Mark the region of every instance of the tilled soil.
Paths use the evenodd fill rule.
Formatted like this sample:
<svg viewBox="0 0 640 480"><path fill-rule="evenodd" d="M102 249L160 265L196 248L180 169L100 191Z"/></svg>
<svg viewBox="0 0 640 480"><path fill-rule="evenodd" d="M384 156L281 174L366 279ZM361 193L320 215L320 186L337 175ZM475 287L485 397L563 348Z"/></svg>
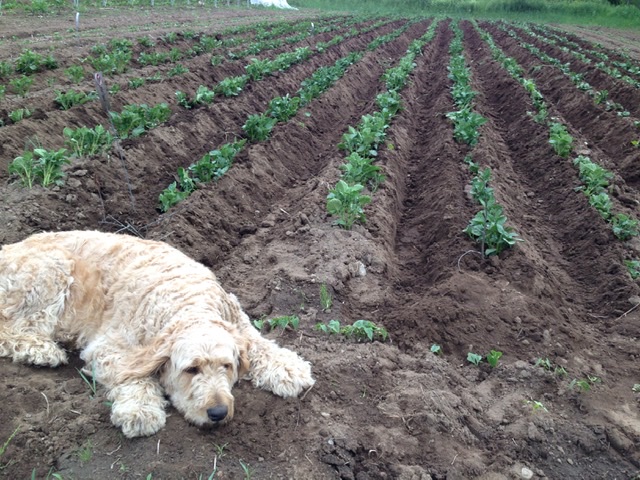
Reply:
<svg viewBox="0 0 640 480"><path fill-rule="evenodd" d="M211 67L208 55L182 61L190 73L113 96L116 111L127 103L170 103L171 119L143 136L122 142L122 154L73 160L63 187L25 189L8 172L8 165L30 139L51 148L63 146L62 127L107 123L97 101L62 112L53 105L53 91L68 85L60 70L50 72L26 100L9 94L0 106L4 112L25 104L37 111L32 118L0 128L0 243L12 243L41 230L95 229L164 240L213 269L226 289L235 293L252 319L295 314L301 318L299 330L266 334L310 360L318 383L298 400L284 400L241 381L235 390L236 414L232 423L214 430L198 430L172 410L166 427L153 437L127 440L111 424L100 385L94 394L78 373L81 361L55 370L18 365L2 358L0 446L16 431L0 460L0 477L20 479L57 472L64 478L210 478L247 478L241 464L249 465L254 478L332 479L483 479L526 478L528 468L536 479L631 479L640 470L640 395L631 390L638 379L639 285L631 279L622 261L638 256L639 242L620 242L580 191L575 167L552 152L546 127L532 121L529 95L493 58L471 23L463 21L465 55L471 66L478 112L488 119L472 154L475 162L492 168L494 193L523 242L498 257L483 260L462 230L477 210L467 191L471 176L463 159L470 151L455 141L446 113L454 109L447 70L452 33L448 20L439 24L402 93L404 108L391 125L378 159L387 177L367 208L367 223L347 231L335 227L325 210L326 195L339 176L344 155L337 146L348 127L376 109L375 96L386 89L380 75L403 56L411 41L425 33L432 20L412 24L402 36L364 55L337 83L286 123L277 125L269 140L245 147L228 173L216 183L205 185L164 215L158 211L158 194L174 180L175 171L239 135L247 115L264 111L270 98L296 92L303 78L406 23L396 19L371 32L352 37L283 72L249 84L237 98L217 97L212 105L186 110L176 104L175 90L189 92L242 72L247 58ZM480 22L510 56L516 58L550 103L550 114L566 123L583 152L616 173L612 197L617 209L638 216L638 150L632 147L636 117L622 118L598 108L561 73L538 68L540 62L494 26ZM159 11L150 23L131 12L108 14L111 22L122 27L144 23L151 39L177 29L163 22L195 22L191 29L211 34L242 21L282 20L341 21L308 12L281 13L268 10L209 10ZM334 318L344 323L369 319L389 330L390 342L360 343L316 331L314 325ZM37 19L43 33L63 32L54 53L70 65L110 30L98 26L80 47L72 33L64 33L62 18ZM496 369L466 362L467 352L485 354L492 349L505 353ZM20 39L34 29L30 18L0 19ZM340 29L258 56L262 58L331 39ZM326 283L334 299L330 311L322 311L318 289ZM157 69L136 67L114 82L153 74ZM598 377L588 392L569 387L571 380ZM567 370L564 376L534 365L539 357ZM23 47L7 41L1 46L15 56ZM429 350L436 343L442 346L441 356Z"/></svg>

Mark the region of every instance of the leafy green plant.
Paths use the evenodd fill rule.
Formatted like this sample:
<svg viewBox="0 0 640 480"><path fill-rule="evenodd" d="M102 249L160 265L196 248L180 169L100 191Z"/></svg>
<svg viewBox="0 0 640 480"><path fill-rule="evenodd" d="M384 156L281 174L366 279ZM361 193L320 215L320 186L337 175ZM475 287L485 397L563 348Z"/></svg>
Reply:
<svg viewBox="0 0 640 480"><path fill-rule="evenodd" d="M125 72L131 60L132 56L131 52L127 50L118 50L110 53L106 53L97 57L90 57L87 59L94 69L97 71L103 72L103 74L121 74Z"/></svg>
<svg viewBox="0 0 640 480"><path fill-rule="evenodd" d="M534 413L538 411L543 411L548 413L548 409L546 408L542 402L538 401L526 400L525 404L531 407Z"/></svg>
<svg viewBox="0 0 640 480"><path fill-rule="evenodd" d="M627 240L639 234L638 229L638 220L630 217L625 214L619 213L611 217L611 221L613 232L616 237L621 240Z"/></svg>
<svg viewBox="0 0 640 480"><path fill-rule="evenodd" d="M343 172L342 179L350 185L359 184L369 184L371 191L375 191L385 178L380 172L380 167L373 165L371 158L361 156L357 152L353 152L346 158L346 162L339 167Z"/></svg>
<svg viewBox="0 0 640 480"><path fill-rule="evenodd" d="M484 256L497 255L505 249L514 245L521 240L513 229L505 225L508 218L504 214L502 206L498 205L492 195L481 202L483 209L478 212L471 220L469 224L464 230L471 238L481 243L481 252Z"/></svg>
<svg viewBox="0 0 640 480"><path fill-rule="evenodd" d="M178 105L179 105L187 109L191 109L193 107L193 103L189 98L187 94L179 90L175 92L176 98Z"/></svg>
<svg viewBox="0 0 640 480"><path fill-rule="evenodd" d="M331 293L328 290L327 285L323 283L320 287L320 302L322 310L326 312L331 309L333 301Z"/></svg>
<svg viewBox="0 0 640 480"><path fill-rule="evenodd" d="M248 117L242 128L249 140L254 142L266 140L270 135L271 131L277 122L277 119L270 117L265 114L253 114Z"/></svg>
<svg viewBox="0 0 640 480"><path fill-rule="evenodd" d="M430 348L430 351L436 355L441 355L443 354L442 347L438 344L432 344Z"/></svg>
<svg viewBox="0 0 640 480"><path fill-rule="evenodd" d="M213 66L221 65L224 60L224 56L220 55L213 55L210 60L210 64Z"/></svg>
<svg viewBox="0 0 640 480"><path fill-rule="evenodd" d="M594 207L605 219L609 219L611 215L611 211L612 205L610 198L606 192L600 192L600 193L589 196L589 201L590 205Z"/></svg>
<svg viewBox="0 0 640 480"><path fill-rule="evenodd" d="M22 120L31 116L33 112L30 110L26 108L20 108L9 112L8 116L13 123L16 123Z"/></svg>
<svg viewBox="0 0 640 480"><path fill-rule="evenodd" d="M151 48L155 45L151 38L147 37L138 37L137 40L138 44L142 46L147 48Z"/></svg>
<svg viewBox="0 0 640 480"><path fill-rule="evenodd" d="M254 469L250 467L249 463L244 463L241 459L239 462L243 471L244 475L244 480L251 480L251 477L252 479L254 473Z"/></svg>
<svg viewBox="0 0 640 480"><path fill-rule="evenodd" d="M588 196L601 193L609 186L609 180L613 178L613 174L590 160L590 158L580 154L573 162L579 169L579 176L584 185L577 189L581 190Z"/></svg>
<svg viewBox="0 0 640 480"><path fill-rule="evenodd" d="M0 79L6 78L12 74L14 70L11 64L7 61L0 61Z"/></svg>
<svg viewBox="0 0 640 480"><path fill-rule="evenodd" d="M178 189L177 182L172 182L159 196L160 207L161 211L166 212L173 206L177 204L189 196L189 192L185 192Z"/></svg>
<svg viewBox="0 0 640 480"><path fill-rule="evenodd" d="M146 66L150 65L157 66L168 61L169 61L169 57L167 53L159 52L148 53L143 51L138 57L138 61L141 65Z"/></svg>
<svg viewBox="0 0 640 480"><path fill-rule="evenodd" d="M299 327L300 320L298 316L294 315L289 315L285 316L281 316L272 318L265 322L269 326L271 330L278 328L284 330L288 328L295 330Z"/></svg>
<svg viewBox="0 0 640 480"><path fill-rule="evenodd" d="M362 156L373 157L377 156L377 150L379 145L383 142L386 135L385 131L388 127L388 121L383 114L377 112L373 114L363 116L357 129L349 125L347 133L343 134L342 138L342 142L338 144L338 148L345 150L349 153L355 152Z"/></svg>
<svg viewBox="0 0 640 480"><path fill-rule="evenodd" d="M635 393L640 393L640 384L634 384L632 388L632 391Z"/></svg>
<svg viewBox="0 0 640 480"><path fill-rule="evenodd" d="M73 65L64 70L65 75L74 83L78 84L84 79L85 73L84 68L80 65Z"/></svg>
<svg viewBox="0 0 640 480"><path fill-rule="evenodd" d="M28 188L32 188L35 177L35 165L32 151L26 151L20 156L15 158L9 166L9 174L16 175L20 178L21 183Z"/></svg>
<svg viewBox="0 0 640 480"><path fill-rule="evenodd" d="M271 73L274 69L274 63L270 59L266 59L260 60L256 58L252 58L251 63L245 66L247 74L251 80L256 81L261 79L265 76Z"/></svg>
<svg viewBox="0 0 640 480"><path fill-rule="evenodd" d="M300 105L300 97L290 97L288 94L283 97L274 97L269 103L266 114L274 118L279 122L285 122L296 115Z"/></svg>
<svg viewBox="0 0 640 480"><path fill-rule="evenodd" d="M560 157L564 158L568 157L572 150L573 137L568 133L566 127L562 124L558 122L552 122L550 125L550 137L549 142Z"/></svg>
<svg viewBox="0 0 640 480"><path fill-rule="evenodd" d="M11 79L9 83L13 88L14 92L19 95L25 97L33 83L34 79L23 74L22 76Z"/></svg>
<svg viewBox="0 0 640 480"><path fill-rule="evenodd" d="M76 453L78 458L82 463L86 463L90 461L93 457L93 446L92 442L88 440Z"/></svg>
<svg viewBox="0 0 640 480"><path fill-rule="evenodd" d="M503 353L499 351L493 350L492 350L486 355L486 359L490 366L493 368L497 367L499 359L502 357Z"/></svg>
<svg viewBox="0 0 640 480"><path fill-rule="evenodd" d="M80 91L69 90L65 92L55 91L56 96L54 102L58 104L62 110L66 110L70 109L73 105L80 105L96 99L97 95L93 92L87 93Z"/></svg>
<svg viewBox="0 0 640 480"><path fill-rule="evenodd" d="M469 352L467 356L467 361L477 366L478 366L483 357L481 355L470 352Z"/></svg>
<svg viewBox="0 0 640 480"><path fill-rule="evenodd" d="M125 106L121 113L113 112L109 112L113 124L120 138L136 137L141 135L146 131L157 126L167 120L172 112L166 103L161 103L151 107L145 104L136 105L134 104Z"/></svg>
<svg viewBox="0 0 640 480"><path fill-rule="evenodd" d="M15 71L27 75L31 75L45 68L53 69L57 68L57 64L54 58L50 56L46 57L26 48L21 54L16 61L15 66Z"/></svg>
<svg viewBox="0 0 640 480"><path fill-rule="evenodd" d="M40 179L43 186L47 187L53 183L60 184L64 175L62 171L62 165L71 163L68 158L66 149L62 149L55 151L50 151L40 148L34 149L34 154L39 158L37 163L34 168L35 177Z"/></svg>
<svg viewBox="0 0 640 480"><path fill-rule="evenodd" d="M348 230L349 230L356 221L364 223L366 219L363 206L371 202L371 197L360 193L364 188L361 184L349 185L343 180L339 180L334 188L330 192L327 197L327 210L329 214L339 218L334 223Z"/></svg>
<svg viewBox="0 0 640 480"><path fill-rule="evenodd" d="M195 96L194 102L197 104L208 104L212 103L215 95L215 92L202 85L200 85L197 90Z"/></svg>
<svg viewBox="0 0 640 480"><path fill-rule="evenodd" d="M627 268L632 279L637 279L640 275L640 260L625 260L624 263Z"/></svg>
<svg viewBox="0 0 640 480"><path fill-rule="evenodd" d="M464 108L464 109L447 113L446 117L453 121L454 125L454 137L456 140L464 142L471 146L475 146L478 143L480 134L479 129L487 120L478 113L471 111L469 107Z"/></svg>
<svg viewBox="0 0 640 480"><path fill-rule="evenodd" d="M177 75L182 75L189 72L189 69L185 67L181 64L177 64L167 72L167 76L170 77L179 76Z"/></svg>
<svg viewBox="0 0 640 480"><path fill-rule="evenodd" d="M236 96L240 93L246 84L248 80L248 76L244 75L233 77L227 77L220 81L215 88L215 92L224 95L225 97Z"/></svg>
<svg viewBox="0 0 640 480"><path fill-rule="evenodd" d="M107 151L111 146L113 142L113 137L102 125L98 125L92 129L85 127L81 127L76 129L72 129L67 127L63 128L63 134L65 138L66 145L73 151L76 156L82 156L95 155Z"/></svg>
<svg viewBox="0 0 640 480"><path fill-rule="evenodd" d="M316 324L315 329L328 334L339 334L341 330L340 322L337 320L331 320L326 324L320 323Z"/></svg>
<svg viewBox="0 0 640 480"><path fill-rule="evenodd" d="M176 48L172 48L169 53L168 56L169 60L173 63L177 62L183 58L183 54L180 50Z"/></svg>
<svg viewBox="0 0 640 480"><path fill-rule="evenodd" d="M131 89L135 89L139 88L145 84L145 79L140 77L134 77L136 78L131 78L128 82L128 87Z"/></svg>

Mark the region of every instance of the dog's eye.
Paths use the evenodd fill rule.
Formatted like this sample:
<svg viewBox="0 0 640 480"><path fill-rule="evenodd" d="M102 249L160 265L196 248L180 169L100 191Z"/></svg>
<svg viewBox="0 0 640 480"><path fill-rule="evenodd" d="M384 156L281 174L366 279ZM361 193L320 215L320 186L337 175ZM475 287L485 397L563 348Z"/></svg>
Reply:
<svg viewBox="0 0 640 480"><path fill-rule="evenodd" d="M224 370L228 370L232 369L232 364L230 363L225 363L224 365L223 363L223 367L226 369Z"/></svg>
<svg viewBox="0 0 640 480"><path fill-rule="evenodd" d="M184 370L184 372L188 374L195 375L199 373L200 371L199 367L193 366L195 367L190 367Z"/></svg>

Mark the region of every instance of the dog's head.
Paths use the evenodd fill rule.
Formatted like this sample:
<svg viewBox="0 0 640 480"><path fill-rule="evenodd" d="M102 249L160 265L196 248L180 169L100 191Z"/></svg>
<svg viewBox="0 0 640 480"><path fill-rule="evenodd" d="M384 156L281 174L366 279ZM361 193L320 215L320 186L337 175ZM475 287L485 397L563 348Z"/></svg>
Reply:
<svg viewBox="0 0 640 480"><path fill-rule="evenodd" d="M144 353L136 355L136 365L128 372L133 379L157 374L163 387L177 410L181 412L187 420L199 426L221 424L230 421L234 414L234 398L231 392L233 385L249 371L249 361L247 355L248 343L241 337L216 324L200 324L171 332L158 338L154 344L146 348Z"/></svg>

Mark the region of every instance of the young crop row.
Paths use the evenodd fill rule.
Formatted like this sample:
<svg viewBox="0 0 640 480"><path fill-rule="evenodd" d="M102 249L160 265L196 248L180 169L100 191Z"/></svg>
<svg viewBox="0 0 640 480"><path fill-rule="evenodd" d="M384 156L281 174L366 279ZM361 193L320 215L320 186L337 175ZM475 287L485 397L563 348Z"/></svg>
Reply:
<svg viewBox="0 0 640 480"><path fill-rule="evenodd" d="M579 177L583 185L577 189L586 195L590 205L596 209L606 221L610 223L614 234L619 240L627 240L640 234L638 227L639 221L623 213L614 213L612 203L608 191L613 174L593 162L586 155L579 155L574 158L573 163L579 170ZM530 95L537 113L532 114L534 120L549 125L549 142L558 156L562 158L568 158L573 150L573 138L569 133L566 126L556 119L549 119L547 114L548 108L543 96L538 90L533 80L523 77L524 71L513 58L507 56L496 44L490 33L481 29L474 21L474 26L480 35L490 48L493 58L499 62L511 76L521 84ZM631 274L635 279L634 272L640 273L640 260L625 260Z"/></svg>
<svg viewBox="0 0 640 480"><path fill-rule="evenodd" d="M319 96L343 76L349 66L358 61L364 56L365 51L357 51L339 59L331 66L320 67L310 76L301 82L300 87L294 96L286 95L282 97L276 97L271 100L265 112L249 115L245 123L242 127L246 140L236 140L206 154L197 162L186 168L179 168L177 174L177 180L171 183L159 196L160 209L164 212L189 196L201 185L219 178L228 170L234 157L244 146L247 140L254 142L266 140L277 123L289 121L303 107ZM408 22L402 27L373 41L367 46L367 50L374 50L384 43L389 42L401 35L412 23ZM224 155L222 160L223 168L218 160L220 156L217 152L227 151L229 155ZM198 175L200 171L215 172L202 178ZM385 38L381 43L380 38Z"/></svg>
<svg viewBox="0 0 640 480"><path fill-rule="evenodd" d="M480 253L484 256L497 255L505 249L515 245L520 239L513 228L506 226L507 218L504 213L504 208L496 201L493 188L488 185L491 179L491 170L487 167L481 170L479 165L473 162L471 154L467 154L464 160L469 166L470 171L474 176L471 182L471 197L482 206L464 230L466 234L480 245ZM471 88L471 71L467 65L463 50L463 33L458 23L453 23L452 27L454 34L450 47L450 61L448 77L452 80L451 93L457 110L445 114L454 123L454 138L459 142L465 142L471 149L478 143L480 135L479 127L486 123L486 119L474 111L474 99L478 93Z"/></svg>
<svg viewBox="0 0 640 480"><path fill-rule="evenodd" d="M386 131L391 121L402 108L400 93L406 85L409 75L416 66L415 58L433 38L439 21L433 21L424 35L411 43L404 57L400 59L397 66L390 68L383 74L382 78L387 90L377 95L376 103L380 110L363 116L357 127L349 126L338 148L347 152L346 160L340 167L342 174L338 181L328 194L326 208L329 215L337 217L334 224L348 230L357 222L364 223L366 219L363 206L371 202L371 196L362 193L367 187L370 193L374 193L385 178L380 172L380 168L374 164L378 156L378 149L386 137Z"/></svg>
<svg viewBox="0 0 640 480"><path fill-rule="evenodd" d="M534 45L525 41L512 29L499 23L497 27L501 29L511 37L518 41L521 46L541 60L557 68L573 82L579 90L586 92L593 100L596 105L603 105L606 111L615 110L618 116L623 117L629 117L630 113L625 107L619 103L608 100L608 90L598 90L589 84L584 78L584 74L573 72L568 64L563 63L558 59L544 52Z"/></svg>
<svg viewBox="0 0 640 480"><path fill-rule="evenodd" d="M286 24L258 35L260 40L252 43L242 51L227 50L228 59L237 59L286 44L296 43L314 34L327 32L355 23L357 19L353 18L341 24L327 21L325 26L322 21L311 28L312 21L305 24ZM91 49L92 56L86 58L81 62L91 64L94 69L106 75L117 75L127 70L133 56L133 41L126 39L112 39L106 44L99 44ZM203 34L192 34L199 40L185 52L174 47L169 53L142 53L140 57L146 59L138 63L157 65L177 61L181 59L194 57L214 50L240 44L249 40L235 38L221 39ZM54 101L61 109L66 110L76 105L80 105L95 99L93 92L78 91L70 88L63 92L56 90ZM148 82L158 82L162 80L160 74L144 78L132 78L124 85L114 83L109 91L112 96L124 88L136 89ZM13 92L22 97L26 96L34 82L33 76L23 75L10 80ZM79 84L85 79L87 73L82 65L73 65L66 69L65 73L74 83ZM29 115L30 109L25 107L9 114L9 119L14 123ZM188 69L179 63L167 72L167 78L187 73ZM298 29L302 30L294 35L283 39L267 39L269 35L287 33ZM213 55L211 59L212 65L218 65L226 60L223 55ZM4 78L1 72L10 68L7 62L0 62L0 79ZM3 85L0 89L0 99L7 89ZM233 30L244 32L247 27L239 27ZM169 33L164 41L172 41ZM0 119L0 126L6 122ZM143 37L150 42L149 37Z"/></svg>
<svg viewBox="0 0 640 480"><path fill-rule="evenodd" d="M192 98L182 91L176 91L177 103L183 107L189 109L199 105L206 105L212 103L216 94L228 97L239 95L249 81L257 81L276 72L285 71L294 65L309 59L313 54L313 50L309 47L300 47L292 52L284 52L271 59L261 59L253 58L244 68L247 74L225 78L220 81L211 89L201 84ZM387 21L379 21L361 30L352 29L343 35L337 35L327 42L319 42L314 49L321 53L327 48L341 43L347 39L376 29L390 22Z"/></svg>
<svg viewBox="0 0 640 480"><path fill-rule="evenodd" d="M623 62L617 61L611 61L610 57L605 53L584 48L574 42L547 29L528 24L521 24L520 27L530 35L548 44L556 46L566 53L573 55L587 65L593 65L597 68L613 78L629 84L636 88L640 88L640 81L629 76L621 72L620 68L634 75L640 75L640 68L628 55ZM589 56L594 57L600 61L594 63Z"/></svg>

